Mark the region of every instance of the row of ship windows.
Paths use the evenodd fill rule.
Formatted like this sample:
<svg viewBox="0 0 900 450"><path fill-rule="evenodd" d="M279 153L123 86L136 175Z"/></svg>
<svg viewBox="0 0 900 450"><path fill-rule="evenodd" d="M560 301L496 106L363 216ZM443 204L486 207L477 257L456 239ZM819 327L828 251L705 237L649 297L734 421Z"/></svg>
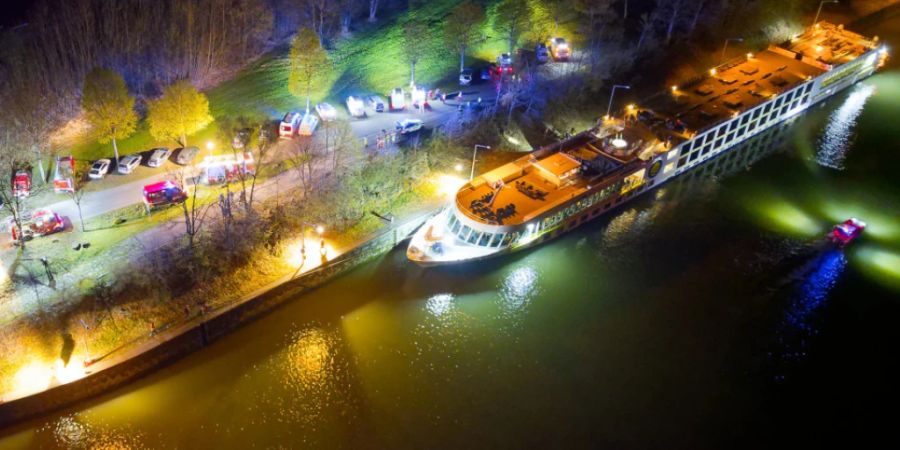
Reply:
<svg viewBox="0 0 900 450"><path fill-rule="evenodd" d="M461 240L470 244L490 248L494 248L507 245L519 236L519 232L501 233L480 232L460 222L454 213L448 221L448 227L451 233ZM590 196L580 200L552 216L546 218L538 224L538 228L530 231L536 233L543 229L549 229L563 220L573 216L582 211L604 200L622 187L623 182L619 181Z"/></svg>
<svg viewBox="0 0 900 450"><path fill-rule="evenodd" d="M508 245L513 239L517 237L518 233L499 233L481 232L461 223L457 218L455 214L451 214L448 224L451 233L461 240L470 244L485 247L494 248Z"/></svg>
<svg viewBox="0 0 900 450"><path fill-rule="evenodd" d="M547 217L540 222L537 229L532 231L536 233L542 230L550 229L567 218L571 217L584 210L604 200L614 193L618 191L622 188L623 182L619 181L588 197L582 199L572 204L565 209L551 216Z"/></svg>
<svg viewBox="0 0 900 450"><path fill-rule="evenodd" d="M686 163L693 162L699 157L704 156L711 151L716 152L722 150L734 140L754 131L757 127L765 125L807 102L809 98L810 83L803 88L797 89L766 105L751 112L745 113L740 119L736 119L687 143L683 146L677 167L681 169ZM776 110L772 113L773 105Z"/></svg>

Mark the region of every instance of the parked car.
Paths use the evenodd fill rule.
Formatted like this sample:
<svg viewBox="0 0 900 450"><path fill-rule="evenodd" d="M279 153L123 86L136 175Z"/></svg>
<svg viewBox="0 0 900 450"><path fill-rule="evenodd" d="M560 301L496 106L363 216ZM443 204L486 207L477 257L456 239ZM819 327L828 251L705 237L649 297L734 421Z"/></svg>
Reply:
<svg viewBox="0 0 900 450"><path fill-rule="evenodd" d="M550 55L549 51L546 45L542 43L538 43L535 49L535 59L537 62L542 64L548 62Z"/></svg>
<svg viewBox="0 0 900 450"><path fill-rule="evenodd" d="M366 102L368 106L378 113L383 113L385 110L385 103L384 99L379 96L375 95L371 95L366 98Z"/></svg>
<svg viewBox="0 0 900 450"><path fill-rule="evenodd" d="M503 53L497 57L497 65L504 68L512 66L513 62L513 60L511 54L507 53Z"/></svg>
<svg viewBox="0 0 900 450"><path fill-rule="evenodd" d="M109 159L101 159L96 161L92 164L90 169L87 176L91 179L101 179L108 173L111 162Z"/></svg>
<svg viewBox="0 0 900 450"><path fill-rule="evenodd" d="M148 167L159 167L163 165L168 159L172 153L170 149L166 148L156 148L152 150L152 151L147 163Z"/></svg>
<svg viewBox="0 0 900 450"><path fill-rule="evenodd" d="M471 84L473 80L473 69L467 68L460 72L459 79L459 84L462 86L466 86Z"/></svg>
<svg viewBox="0 0 900 450"><path fill-rule="evenodd" d="M282 137L293 137L298 131L303 115L296 112L287 112L285 115L279 127L279 135Z"/></svg>
<svg viewBox="0 0 900 450"><path fill-rule="evenodd" d="M404 119L396 123L396 130L400 135L412 133L421 130L423 127L423 121L419 119Z"/></svg>
<svg viewBox="0 0 900 450"><path fill-rule="evenodd" d="M54 193L69 193L74 192L75 159L70 155L57 155L53 178Z"/></svg>
<svg viewBox="0 0 900 450"><path fill-rule="evenodd" d="M570 57L571 51L569 45L565 39L561 37L555 37L550 40L550 47L551 53L555 61L562 61L566 60Z"/></svg>
<svg viewBox="0 0 900 450"><path fill-rule="evenodd" d="M198 147L186 147L178 150L178 153L174 160L174 162L180 165L187 165L191 163L196 157L200 151Z"/></svg>
<svg viewBox="0 0 900 450"><path fill-rule="evenodd" d="M348 96L346 100L347 109L351 117L357 118L366 117L366 111L365 113L364 103L360 97Z"/></svg>
<svg viewBox="0 0 900 450"><path fill-rule="evenodd" d="M316 104L315 108L320 118L324 122L326 122L337 119L337 111L331 104L324 102Z"/></svg>
<svg viewBox="0 0 900 450"><path fill-rule="evenodd" d="M311 136L315 130L320 120L313 114L309 113L305 113L302 117L297 130L297 134L301 136Z"/></svg>
<svg viewBox="0 0 900 450"><path fill-rule="evenodd" d="M493 76L496 71L496 66L495 64L491 64L487 67L482 69L480 74L481 80L491 80Z"/></svg>
<svg viewBox="0 0 900 450"><path fill-rule="evenodd" d="M140 164L141 160L141 156L136 154L128 155L120 159L117 168L117 172L120 174L128 174L132 173L134 169Z"/></svg>
<svg viewBox="0 0 900 450"><path fill-rule="evenodd" d="M148 212L154 208L179 203L185 200L187 197L186 193L176 184L171 181L167 180L144 186L142 199Z"/></svg>
<svg viewBox="0 0 900 450"><path fill-rule="evenodd" d="M22 234L20 237L18 228L13 218L11 217L7 219L7 228L13 240L13 241L24 240L61 231L65 228L65 222L58 214L49 209L41 209L34 211L28 218L23 218L22 229Z"/></svg>

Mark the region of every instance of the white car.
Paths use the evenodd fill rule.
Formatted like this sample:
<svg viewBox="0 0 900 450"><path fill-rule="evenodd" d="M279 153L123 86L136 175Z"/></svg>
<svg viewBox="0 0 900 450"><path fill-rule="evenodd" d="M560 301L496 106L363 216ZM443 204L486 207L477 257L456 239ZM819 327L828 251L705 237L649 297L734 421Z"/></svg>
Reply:
<svg viewBox="0 0 900 450"><path fill-rule="evenodd" d="M555 37L550 40L550 50L553 57L556 61L563 61L569 58L571 53L571 49L568 43L564 38L560 37Z"/></svg>
<svg viewBox="0 0 900 450"><path fill-rule="evenodd" d="M423 127L423 121L419 119L404 119L396 123L396 130L401 134L407 134L415 132L421 130Z"/></svg>
<svg viewBox="0 0 900 450"><path fill-rule="evenodd" d="M497 64L502 68L512 66L513 62L512 60L512 56L508 53L504 53L497 57Z"/></svg>
<svg viewBox="0 0 900 450"><path fill-rule="evenodd" d="M471 84L473 80L473 69L467 68L460 72L459 79L459 84L462 86L467 86Z"/></svg>
<svg viewBox="0 0 900 450"><path fill-rule="evenodd" d="M126 156L120 159L117 168L117 172L120 174L129 174L133 172L134 168L140 164L141 160L141 156L135 154Z"/></svg>
<svg viewBox="0 0 900 450"><path fill-rule="evenodd" d="M160 167L170 157L172 152L167 148L157 148L153 149L147 163L148 167Z"/></svg>
<svg viewBox="0 0 900 450"><path fill-rule="evenodd" d="M364 104L361 98L352 96L348 96L347 101L346 99L347 108L351 116L355 118L365 117L366 115Z"/></svg>
<svg viewBox="0 0 900 450"><path fill-rule="evenodd" d="M337 117L337 111L331 104L324 102L316 104L315 108L320 118L324 122L335 120Z"/></svg>
<svg viewBox="0 0 900 450"><path fill-rule="evenodd" d="M108 172L111 161L108 159L101 159L96 161L92 164L90 169L88 175L90 179L102 179Z"/></svg>
<svg viewBox="0 0 900 450"><path fill-rule="evenodd" d="M395 110L405 109L406 106L405 101L405 94L402 88L397 87L392 90L390 96L390 109Z"/></svg>
<svg viewBox="0 0 900 450"><path fill-rule="evenodd" d="M315 115L309 113L305 113L300 121L299 126L297 130L297 134L301 136L311 136L315 130L318 124L319 120Z"/></svg>
<svg viewBox="0 0 900 450"><path fill-rule="evenodd" d="M287 112L285 115L279 127L279 136L289 138L297 134L299 125L302 118L302 115L296 112Z"/></svg>
<svg viewBox="0 0 900 450"><path fill-rule="evenodd" d="M380 96L374 95L369 95L366 99L368 106L378 113L383 113L385 110L385 102Z"/></svg>

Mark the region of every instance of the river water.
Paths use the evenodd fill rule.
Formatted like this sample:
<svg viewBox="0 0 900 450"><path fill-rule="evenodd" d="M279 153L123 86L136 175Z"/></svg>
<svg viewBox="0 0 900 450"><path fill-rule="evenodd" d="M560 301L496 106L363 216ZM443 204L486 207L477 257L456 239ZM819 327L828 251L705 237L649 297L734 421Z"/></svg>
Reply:
<svg viewBox="0 0 900 450"><path fill-rule="evenodd" d="M680 178L571 233L531 251L487 263L447 269L421 269L408 264L401 248L279 309L205 349L132 384L72 408L0 431L0 448L638 448L766 448L798 445L803 448L895 440L891 413L898 400L900 315L900 72L895 65L736 151L734 159L710 162L706 171ZM822 237L834 223L856 215L870 224L862 240L841 251L825 244Z"/></svg>

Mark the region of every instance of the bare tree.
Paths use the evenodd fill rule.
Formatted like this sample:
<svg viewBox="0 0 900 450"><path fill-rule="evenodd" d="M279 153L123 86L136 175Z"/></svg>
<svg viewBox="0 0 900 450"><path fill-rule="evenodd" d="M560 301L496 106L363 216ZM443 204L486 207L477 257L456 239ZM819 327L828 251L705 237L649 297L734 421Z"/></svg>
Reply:
<svg viewBox="0 0 900 450"><path fill-rule="evenodd" d="M311 192L316 166L321 158L321 143L314 139L298 139L289 143L287 160L290 164L292 169L296 171L300 179L304 196L305 197Z"/></svg>
<svg viewBox="0 0 900 450"><path fill-rule="evenodd" d="M0 200L2 207L9 215L16 232L18 243L22 252L25 248L26 239L24 228L27 218L25 217L29 195L23 193L16 183L15 178L16 172L22 168L22 163L28 159L28 151L24 149L21 143L20 136L16 129L5 125L0 136ZM30 194L34 194L36 186L32 185Z"/></svg>
<svg viewBox="0 0 900 450"><path fill-rule="evenodd" d="M188 177L185 169L181 169L178 173L179 182L183 190L188 190L188 181L194 181L187 198L181 203L185 226L185 234L188 238L189 249L193 251L197 237L202 229L209 210L209 205L205 205L200 197L198 198L199 186L196 182L199 176Z"/></svg>

